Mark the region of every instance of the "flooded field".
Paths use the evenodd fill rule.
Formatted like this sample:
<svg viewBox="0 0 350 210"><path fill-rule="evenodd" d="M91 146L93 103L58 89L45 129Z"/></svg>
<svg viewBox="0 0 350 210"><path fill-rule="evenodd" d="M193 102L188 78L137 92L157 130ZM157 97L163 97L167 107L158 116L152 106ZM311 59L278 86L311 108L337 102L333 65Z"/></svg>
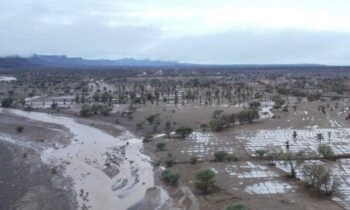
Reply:
<svg viewBox="0 0 350 210"><path fill-rule="evenodd" d="M0 82L4 81L3 82L15 81L18 79L16 77L8 76L1 76L0 74Z"/></svg>

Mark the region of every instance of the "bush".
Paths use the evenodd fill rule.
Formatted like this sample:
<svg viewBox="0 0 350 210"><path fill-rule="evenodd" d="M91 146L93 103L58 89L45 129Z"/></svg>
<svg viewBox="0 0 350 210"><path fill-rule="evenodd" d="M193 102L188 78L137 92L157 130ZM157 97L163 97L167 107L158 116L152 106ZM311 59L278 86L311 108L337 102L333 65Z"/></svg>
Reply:
<svg viewBox="0 0 350 210"><path fill-rule="evenodd" d="M6 98L2 99L1 103L2 107L7 108L11 107L11 106L13 103L13 99L8 97L9 98Z"/></svg>
<svg viewBox="0 0 350 210"><path fill-rule="evenodd" d="M83 117L89 117L92 113L91 107L89 105L85 104L84 103L81 107L80 111L80 115Z"/></svg>
<svg viewBox="0 0 350 210"><path fill-rule="evenodd" d="M225 210L247 210L247 207L244 205L240 203L235 203L230 205L226 207L225 206Z"/></svg>
<svg viewBox="0 0 350 210"><path fill-rule="evenodd" d="M22 133L24 129L24 127L22 126L18 126L17 125L16 130L18 133Z"/></svg>
<svg viewBox="0 0 350 210"><path fill-rule="evenodd" d="M275 96L272 98L272 102L273 100L275 104L273 107L275 109L279 109L284 105L285 101L286 100L284 100L279 96Z"/></svg>
<svg viewBox="0 0 350 210"><path fill-rule="evenodd" d="M156 114L150 115L150 116L146 118L146 120L149 124L153 124L154 122L159 120L160 114L158 113Z"/></svg>
<svg viewBox="0 0 350 210"><path fill-rule="evenodd" d="M257 149L259 150L255 150L255 152L260 158L264 157L267 152L266 150L262 149Z"/></svg>
<svg viewBox="0 0 350 210"><path fill-rule="evenodd" d="M191 156L190 159L191 164L196 164L198 161L198 157L196 156Z"/></svg>
<svg viewBox="0 0 350 210"><path fill-rule="evenodd" d="M239 159L236 155L232 154L227 154L225 158L225 160L230 161L238 161Z"/></svg>
<svg viewBox="0 0 350 210"><path fill-rule="evenodd" d="M165 161L165 164L167 168L168 168L172 167L175 163L176 162L172 159L169 159Z"/></svg>
<svg viewBox="0 0 350 210"><path fill-rule="evenodd" d="M321 155L326 158L328 158L334 155L334 153L331 147L327 145L323 144L321 144L320 146L319 144L318 150Z"/></svg>
<svg viewBox="0 0 350 210"><path fill-rule="evenodd" d="M158 142L156 146L159 151L164 151L166 144L164 142L160 142L159 144Z"/></svg>
<svg viewBox="0 0 350 210"><path fill-rule="evenodd" d="M180 175L178 174L174 174L169 171L170 170L166 170L162 173L162 177L161 177L163 181L172 186L177 186L178 184L179 178L180 180Z"/></svg>
<svg viewBox="0 0 350 210"><path fill-rule="evenodd" d="M336 190L338 190L340 184L337 179L331 177L330 169L329 171L323 164L311 163L313 164L306 165L303 167L302 172L304 180L308 185L310 187L314 189L319 193L324 193L324 194L329 196L333 194Z"/></svg>
<svg viewBox="0 0 350 210"><path fill-rule="evenodd" d="M181 127L177 128L175 132L177 133L175 134L180 134L182 138L184 138L188 135L189 135L193 132L192 128L183 126L179 126Z"/></svg>
<svg viewBox="0 0 350 210"><path fill-rule="evenodd" d="M203 123L200 125L200 129L201 128L203 132L207 130L206 129L210 126L207 125L209 124Z"/></svg>
<svg viewBox="0 0 350 210"><path fill-rule="evenodd" d="M148 143L152 141L153 139L154 138L150 135L146 136L143 138L143 143Z"/></svg>
<svg viewBox="0 0 350 210"><path fill-rule="evenodd" d="M283 152L280 148L276 147L272 147L267 153L267 158L269 161L271 165L275 165L278 160L280 159L283 154Z"/></svg>
<svg viewBox="0 0 350 210"><path fill-rule="evenodd" d="M290 176L293 178L297 177L296 176L296 172L297 170L305 160L305 156L303 151L300 151L296 153L288 152L282 155L282 159L283 159L285 164L287 164L290 168Z"/></svg>
<svg viewBox="0 0 350 210"><path fill-rule="evenodd" d="M227 152L223 151L218 151L214 153L214 160L219 162L223 162L228 154Z"/></svg>
<svg viewBox="0 0 350 210"><path fill-rule="evenodd" d="M213 131L218 132L222 131L225 127L225 123L224 120L223 120L220 118L215 118L217 119L212 119L209 123L210 127Z"/></svg>
<svg viewBox="0 0 350 210"><path fill-rule="evenodd" d="M256 109L260 106L261 106L260 102L258 101L253 101L249 103L249 107L252 109Z"/></svg>
<svg viewBox="0 0 350 210"><path fill-rule="evenodd" d="M138 130L142 130L143 128L143 122L138 122L136 125L136 129Z"/></svg>
<svg viewBox="0 0 350 210"><path fill-rule="evenodd" d="M203 194L208 194L213 187L215 182L215 174L212 170L208 169L207 170L199 171L196 175L196 180L195 185L196 189L200 191Z"/></svg>

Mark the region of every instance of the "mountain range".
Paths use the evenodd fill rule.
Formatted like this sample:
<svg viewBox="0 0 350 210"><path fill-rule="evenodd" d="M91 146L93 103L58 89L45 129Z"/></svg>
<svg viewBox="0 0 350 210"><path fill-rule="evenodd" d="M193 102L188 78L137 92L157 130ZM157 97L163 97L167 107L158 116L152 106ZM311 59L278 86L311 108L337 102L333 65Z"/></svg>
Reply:
<svg viewBox="0 0 350 210"><path fill-rule="evenodd" d="M179 62L170 61L148 60L149 59L141 60L131 58L127 58L115 60L101 59L92 60L79 57L68 57L64 55L60 56L54 55L34 55L30 57L18 57L20 56L4 57L0 58L0 68L12 68L35 67L47 67L70 68L78 68L101 67L117 67L128 66L139 67L143 66L146 67L157 66L161 67L162 66L167 67L179 65Z"/></svg>
<svg viewBox="0 0 350 210"><path fill-rule="evenodd" d="M7 57L0 57L0 68L91 68L98 67L102 68L121 67L187 67L191 66L204 67L213 67L218 66L222 67L243 68L263 68L296 67L319 67L324 65L310 64L270 64L266 65L244 64L225 65L207 64L208 65L202 64L181 63L174 61L166 61L143 59L145 60L140 60L132 58L127 58L114 60L102 59L86 59L79 57L68 57L64 55L32 55L34 56L26 57L15 56Z"/></svg>

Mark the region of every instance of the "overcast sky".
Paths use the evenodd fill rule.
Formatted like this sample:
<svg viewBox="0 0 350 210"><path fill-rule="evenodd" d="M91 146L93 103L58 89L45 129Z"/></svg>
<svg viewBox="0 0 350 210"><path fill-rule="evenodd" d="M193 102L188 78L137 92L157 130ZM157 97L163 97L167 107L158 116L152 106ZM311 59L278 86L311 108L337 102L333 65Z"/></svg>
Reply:
<svg viewBox="0 0 350 210"><path fill-rule="evenodd" d="M109 58L114 59L128 57L167 60L174 60L184 62L230 64L303 63L314 63L343 65L350 64L350 0L344 0L0 0L0 56L15 55L27 56L33 54L53 54L73 56L81 56L87 58Z"/></svg>

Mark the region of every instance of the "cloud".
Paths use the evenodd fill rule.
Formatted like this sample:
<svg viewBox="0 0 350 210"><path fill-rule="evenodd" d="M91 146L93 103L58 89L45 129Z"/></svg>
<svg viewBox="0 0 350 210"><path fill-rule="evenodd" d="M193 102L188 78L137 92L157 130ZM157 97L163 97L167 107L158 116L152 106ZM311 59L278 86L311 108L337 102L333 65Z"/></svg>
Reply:
<svg viewBox="0 0 350 210"><path fill-rule="evenodd" d="M128 1L114 0L15 0L1 0L0 5L0 55L59 54L65 54L69 56L80 56L94 58L112 58L131 57L186 61L206 63L310 63L349 64L350 28L350 2L346 0L336 0L332 1L320 0L288 0L284 1L276 0L219 0L215 1L205 0L145 0L141 1L133 0Z"/></svg>
<svg viewBox="0 0 350 210"><path fill-rule="evenodd" d="M263 63L267 64L282 63L288 64L293 63L312 63L335 64L348 64L350 59L350 48L345 46L350 46L350 34L346 33L315 31L285 30L270 30L254 32L250 31L234 30L224 33L208 34L199 36L185 37L174 39L166 39L159 42L149 49L149 56L157 54L163 55L159 59L168 58L175 60L180 60L189 62L206 63L246 64L253 63L258 64Z"/></svg>

